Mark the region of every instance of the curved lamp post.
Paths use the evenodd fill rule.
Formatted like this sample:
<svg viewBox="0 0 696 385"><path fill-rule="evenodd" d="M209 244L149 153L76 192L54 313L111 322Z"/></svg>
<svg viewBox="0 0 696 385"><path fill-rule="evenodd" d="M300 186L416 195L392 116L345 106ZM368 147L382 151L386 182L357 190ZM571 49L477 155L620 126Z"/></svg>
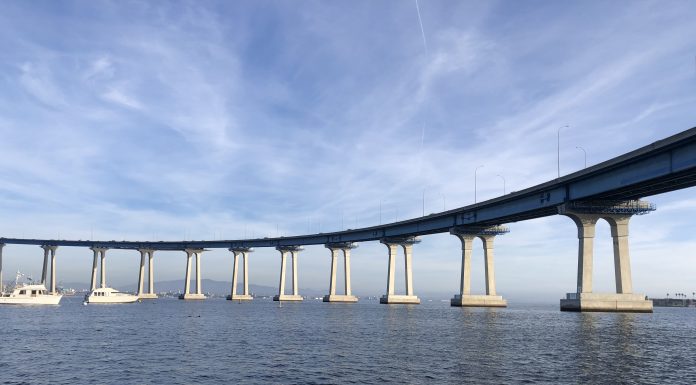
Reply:
<svg viewBox="0 0 696 385"><path fill-rule="evenodd" d="M584 168L588 167L587 166L587 155L586 151L583 147L579 146L576 146L576 149L582 150L584 154Z"/></svg>

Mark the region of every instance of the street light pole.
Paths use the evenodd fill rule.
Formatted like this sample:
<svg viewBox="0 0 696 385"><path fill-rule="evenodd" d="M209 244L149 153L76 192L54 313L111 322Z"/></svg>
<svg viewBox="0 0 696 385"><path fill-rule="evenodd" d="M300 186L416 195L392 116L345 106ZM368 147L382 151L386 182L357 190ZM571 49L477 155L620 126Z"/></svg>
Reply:
<svg viewBox="0 0 696 385"><path fill-rule="evenodd" d="M424 201L425 195L425 189L423 189L422 192L422 215L424 218L425 214L425 199Z"/></svg>
<svg viewBox="0 0 696 385"><path fill-rule="evenodd" d="M501 175L498 174L497 176L501 178L503 181L503 195L507 194L506 193L506 183L505 178Z"/></svg>
<svg viewBox="0 0 696 385"><path fill-rule="evenodd" d="M475 202L473 203L477 203L477 173L478 169L484 167L484 165L480 165L475 168Z"/></svg>
<svg viewBox="0 0 696 385"><path fill-rule="evenodd" d="M576 148L583 151L584 155L584 168L588 167L587 166L587 155L586 151L583 147L579 146L576 146Z"/></svg>
<svg viewBox="0 0 696 385"><path fill-rule="evenodd" d="M557 164L558 178L560 178L560 132L561 128L566 128L570 127L567 125L566 125L559 127L557 130Z"/></svg>

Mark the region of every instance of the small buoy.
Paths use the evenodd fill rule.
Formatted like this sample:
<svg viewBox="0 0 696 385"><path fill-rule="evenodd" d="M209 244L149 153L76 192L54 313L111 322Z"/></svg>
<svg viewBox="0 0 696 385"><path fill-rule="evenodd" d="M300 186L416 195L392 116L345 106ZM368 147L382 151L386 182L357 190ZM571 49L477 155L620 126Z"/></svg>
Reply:
<svg viewBox="0 0 696 385"><path fill-rule="evenodd" d="M87 306L86 305L89 303L87 301L83 301L83 305Z"/></svg>

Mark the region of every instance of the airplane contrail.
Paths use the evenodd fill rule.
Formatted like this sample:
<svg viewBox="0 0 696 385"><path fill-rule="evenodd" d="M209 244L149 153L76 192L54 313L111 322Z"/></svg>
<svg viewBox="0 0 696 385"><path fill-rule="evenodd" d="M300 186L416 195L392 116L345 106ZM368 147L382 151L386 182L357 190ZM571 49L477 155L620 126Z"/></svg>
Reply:
<svg viewBox="0 0 696 385"><path fill-rule="evenodd" d="M421 15L418 0L414 0L416 1L416 5L419 23L422 35L422 37L426 53L426 55L428 50L426 37L424 31Z"/></svg>
<svg viewBox="0 0 696 385"><path fill-rule="evenodd" d="M424 150L425 122L423 122L421 133L421 139L419 155L418 167L418 171L419 175L422 175L423 161L424 153L423 155ZM428 52L427 42L423 26L418 0L415 0L418 18L419 23L425 51L426 58L427 60Z"/></svg>

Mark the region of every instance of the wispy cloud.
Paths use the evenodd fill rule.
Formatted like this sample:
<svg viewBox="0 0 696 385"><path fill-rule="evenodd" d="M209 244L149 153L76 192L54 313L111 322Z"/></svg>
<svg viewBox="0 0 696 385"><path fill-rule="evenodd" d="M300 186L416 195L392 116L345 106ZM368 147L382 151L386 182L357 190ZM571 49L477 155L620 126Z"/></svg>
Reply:
<svg viewBox="0 0 696 385"><path fill-rule="evenodd" d="M132 109L139 110L143 109L143 106L134 97L126 95L125 93L118 89L112 88L106 92L101 95L104 99L114 103L119 104Z"/></svg>
<svg viewBox="0 0 696 385"><path fill-rule="evenodd" d="M592 164L694 125L696 101L693 97L694 10L685 6L664 7L647 1L631 8L597 3L534 7L519 3L519 13L493 3L477 4L398 3L315 3L304 6L251 3L212 4L192 3L91 5L56 12L12 2L0 4L0 135L1 216L14 219L0 223L1 234L81 237L92 232L103 238L201 238L302 233L376 224L390 221L433 212L474 202L474 168L481 163L477 183L479 200L501 195L503 175L508 193L556 176L556 128L569 124L561 133L561 169L564 174L582 167L582 154L574 147L583 145ZM565 266L572 281L575 242L572 223L552 219L514 224L514 232L500 241L498 281L518 282L513 267L532 260L540 266ZM434 291L453 291L457 277L451 273L444 282L432 278L458 269L458 245L444 237L418 247L418 272ZM376 291L383 287L380 245L364 245L356 252L355 281ZM675 223L688 223L688 199L659 197ZM654 216L665 230L645 238L675 244L684 240L663 217ZM258 253L255 267L261 279L272 275L277 261ZM323 285L325 271L308 263L303 270L313 286ZM638 258L644 261L654 252L638 244ZM520 279L533 286L541 272ZM320 248L307 250L310 258L324 253ZM177 275L175 266L157 271Z"/></svg>
<svg viewBox="0 0 696 385"><path fill-rule="evenodd" d="M50 72L47 68L38 66L32 63L24 63L20 65L21 74L19 78L19 82L27 93L44 105L50 107L58 107L63 106L65 97L52 81Z"/></svg>

